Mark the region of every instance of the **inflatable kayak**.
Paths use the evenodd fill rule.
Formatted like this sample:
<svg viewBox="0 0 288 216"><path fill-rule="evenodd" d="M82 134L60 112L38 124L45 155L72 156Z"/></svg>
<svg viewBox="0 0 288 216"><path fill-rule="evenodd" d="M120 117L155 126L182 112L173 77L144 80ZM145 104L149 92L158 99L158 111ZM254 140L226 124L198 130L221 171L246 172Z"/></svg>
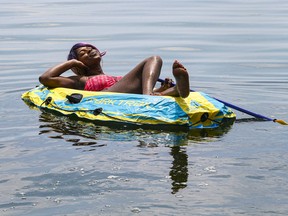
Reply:
<svg viewBox="0 0 288 216"><path fill-rule="evenodd" d="M173 125L182 126L190 128L215 128L220 126L228 120L230 122L235 120L236 116L233 111L222 103L214 99L202 92L191 92L189 96L184 99L179 97L161 96L155 96L135 94L129 94L109 92L96 92L77 90L65 88L60 88L48 89L42 85L22 94L22 98L26 103L34 105L41 110L56 111L64 115L72 115L84 120L106 122L118 122L145 125Z"/></svg>

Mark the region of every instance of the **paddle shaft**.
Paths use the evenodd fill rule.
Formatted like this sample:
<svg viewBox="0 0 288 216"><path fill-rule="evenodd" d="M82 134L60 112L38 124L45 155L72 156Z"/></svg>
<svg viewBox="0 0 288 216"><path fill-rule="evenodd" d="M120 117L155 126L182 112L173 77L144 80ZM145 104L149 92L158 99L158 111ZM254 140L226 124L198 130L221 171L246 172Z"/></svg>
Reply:
<svg viewBox="0 0 288 216"><path fill-rule="evenodd" d="M268 117L255 113L245 109L232 104L219 99L213 97L213 98L222 103L231 108L247 114L255 117L256 118L264 119L268 121L273 121L275 120ZM157 80L162 83L164 82L164 80L160 79ZM190 89L191 92L195 92L194 90ZM175 86L175 84L172 84L172 86Z"/></svg>

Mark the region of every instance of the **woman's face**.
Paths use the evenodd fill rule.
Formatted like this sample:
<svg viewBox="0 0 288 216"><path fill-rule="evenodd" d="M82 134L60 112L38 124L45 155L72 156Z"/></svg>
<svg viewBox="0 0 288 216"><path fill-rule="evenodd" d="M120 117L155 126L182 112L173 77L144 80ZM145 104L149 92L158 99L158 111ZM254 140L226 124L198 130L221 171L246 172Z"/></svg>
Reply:
<svg viewBox="0 0 288 216"><path fill-rule="evenodd" d="M81 47L76 50L77 56L79 61L80 61L86 65L88 67L92 66L96 64L100 64L101 59L100 52L97 50L89 46L84 46L86 47Z"/></svg>

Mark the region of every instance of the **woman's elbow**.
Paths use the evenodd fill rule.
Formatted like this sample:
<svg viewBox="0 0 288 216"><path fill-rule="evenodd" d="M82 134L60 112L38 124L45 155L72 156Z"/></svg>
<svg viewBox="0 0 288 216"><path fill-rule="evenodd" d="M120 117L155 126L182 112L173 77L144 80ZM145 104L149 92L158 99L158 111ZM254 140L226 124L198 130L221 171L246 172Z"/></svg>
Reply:
<svg viewBox="0 0 288 216"><path fill-rule="evenodd" d="M44 74L43 73L40 77L39 75L39 82L44 85L48 87L50 87L51 82L49 78L49 77Z"/></svg>
<svg viewBox="0 0 288 216"><path fill-rule="evenodd" d="M40 77L39 75L39 82L44 85L45 85L46 81L46 80L45 76L41 75Z"/></svg>

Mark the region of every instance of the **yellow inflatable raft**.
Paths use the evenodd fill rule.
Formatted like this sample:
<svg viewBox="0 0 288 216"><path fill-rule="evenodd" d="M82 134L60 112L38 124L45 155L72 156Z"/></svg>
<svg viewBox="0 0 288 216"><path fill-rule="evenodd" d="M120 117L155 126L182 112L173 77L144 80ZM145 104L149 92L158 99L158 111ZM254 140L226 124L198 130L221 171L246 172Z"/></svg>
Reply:
<svg viewBox="0 0 288 216"><path fill-rule="evenodd" d="M216 128L228 121L230 122L235 120L236 116L233 111L222 103L214 99L202 92L191 92L187 98L183 99L179 97L142 95L138 94L128 94L109 92L94 92L77 90L65 88L59 88L49 89L41 85L23 94L22 98L26 103L34 105L41 109L52 111L56 111L64 115L72 115L82 119L94 121L109 122L120 122L145 125L173 125L182 126L190 128Z"/></svg>

